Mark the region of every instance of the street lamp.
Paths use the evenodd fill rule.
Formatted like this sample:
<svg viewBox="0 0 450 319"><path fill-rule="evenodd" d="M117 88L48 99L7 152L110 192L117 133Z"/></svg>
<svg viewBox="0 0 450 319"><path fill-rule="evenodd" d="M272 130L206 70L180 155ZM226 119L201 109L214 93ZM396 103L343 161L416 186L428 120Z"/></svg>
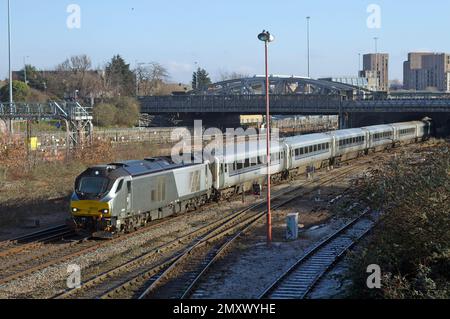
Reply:
<svg viewBox="0 0 450 319"><path fill-rule="evenodd" d="M26 67L27 67L26 63L26 59L30 57L29 56L25 56L23 57L24 67L24 78L25 84L28 84L27 77L27 71Z"/></svg>
<svg viewBox="0 0 450 319"><path fill-rule="evenodd" d="M12 77L11 56L11 23L10 4L10 0L8 0L8 9L7 7L8 15L8 47L9 67L9 98L10 108L12 112L13 100L13 92ZM9 129L11 134L14 132L13 127L13 122L11 118L9 121Z"/></svg>
<svg viewBox="0 0 450 319"><path fill-rule="evenodd" d="M198 64L199 66L198 62L194 62L195 66L195 86L194 90L198 90L198 83L199 83L198 79L199 69Z"/></svg>
<svg viewBox="0 0 450 319"><path fill-rule="evenodd" d="M270 172L271 160L270 143L271 145L270 118L270 101L269 92L270 86L269 81L268 58L268 44L274 41L274 37L268 31L262 30L264 31L257 36L259 40L264 42L265 46L265 64L266 86L265 90L266 100L266 135L267 151L266 155L267 165L267 241L269 245L272 241L272 232L271 209L271 176Z"/></svg>
<svg viewBox="0 0 450 319"><path fill-rule="evenodd" d="M307 18L306 16L307 22L307 68L308 78L310 78L310 21L311 17L309 15Z"/></svg>

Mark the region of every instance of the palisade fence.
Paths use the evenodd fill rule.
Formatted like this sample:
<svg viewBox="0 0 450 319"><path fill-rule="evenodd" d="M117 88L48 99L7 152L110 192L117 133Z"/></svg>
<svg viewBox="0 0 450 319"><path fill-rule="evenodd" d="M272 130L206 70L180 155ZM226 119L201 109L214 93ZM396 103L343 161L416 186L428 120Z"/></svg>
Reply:
<svg viewBox="0 0 450 319"><path fill-rule="evenodd" d="M167 128L143 128L121 129L94 129L93 136L93 141L111 143L112 147L122 147L135 143L145 143L149 144L154 148L166 149L180 141L178 140L172 140L172 134L175 129L188 129L193 136L193 128L181 128L169 127ZM338 122L337 117L329 116L322 117L303 117L279 119L272 122L272 126L279 129L282 137L284 132L287 135L306 133L317 131L325 131L337 129ZM45 160L65 159L69 152L66 143L66 132L35 132L31 136L37 138L37 149L29 155L36 161ZM26 140L26 133L23 132L14 134L14 140L18 142ZM254 139L258 138L256 135L249 138ZM211 141L211 138L205 137L205 140ZM263 133L262 138L266 138Z"/></svg>

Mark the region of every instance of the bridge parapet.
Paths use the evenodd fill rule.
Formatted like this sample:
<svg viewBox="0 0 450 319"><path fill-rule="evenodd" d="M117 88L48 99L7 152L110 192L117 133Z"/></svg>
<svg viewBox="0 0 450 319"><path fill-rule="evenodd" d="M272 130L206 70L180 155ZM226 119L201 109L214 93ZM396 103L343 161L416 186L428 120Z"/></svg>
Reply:
<svg viewBox="0 0 450 319"><path fill-rule="evenodd" d="M256 114L265 112L265 95L213 95L207 96L189 95L187 96L159 96L143 97L139 98L142 113L158 114L169 113L227 113ZM310 94L306 95L270 95L271 108L274 112L289 113L294 113L299 111L308 110L312 112L324 113L328 114L338 112L341 105L342 96L338 95L321 95Z"/></svg>

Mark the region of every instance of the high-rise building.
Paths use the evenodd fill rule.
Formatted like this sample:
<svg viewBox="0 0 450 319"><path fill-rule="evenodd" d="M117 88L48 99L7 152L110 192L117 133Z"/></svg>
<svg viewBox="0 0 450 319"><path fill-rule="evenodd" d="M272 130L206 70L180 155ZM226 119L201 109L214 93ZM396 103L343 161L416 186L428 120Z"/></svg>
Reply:
<svg viewBox="0 0 450 319"><path fill-rule="evenodd" d="M450 54L440 53L433 53L415 52L408 54L408 61L404 61L404 89L409 90L424 90L433 91L450 92Z"/></svg>
<svg viewBox="0 0 450 319"><path fill-rule="evenodd" d="M375 79L376 83L376 91L389 91L389 55L384 53L376 53L374 54L365 54L363 57L363 69L360 73L360 77L365 77L369 79Z"/></svg>

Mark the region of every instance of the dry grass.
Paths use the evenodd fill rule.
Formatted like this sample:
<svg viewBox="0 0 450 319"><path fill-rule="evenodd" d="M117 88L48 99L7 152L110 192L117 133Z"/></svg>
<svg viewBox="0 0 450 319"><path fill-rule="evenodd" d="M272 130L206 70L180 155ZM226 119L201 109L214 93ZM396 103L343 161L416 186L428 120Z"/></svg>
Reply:
<svg viewBox="0 0 450 319"><path fill-rule="evenodd" d="M351 297L364 298L384 298L393 299L416 298L450 298L450 150L450 143L440 142L410 153L404 153L386 166L374 170L371 177L364 180L357 191L361 200L366 201L373 208L383 212L380 223L374 231L367 246L352 259L350 277L353 282ZM366 284L367 275L366 268L372 264L380 265L382 272L382 289L368 290Z"/></svg>
<svg viewBox="0 0 450 319"><path fill-rule="evenodd" d="M109 143L97 142L90 147L76 150L67 158L44 160L33 155L27 156L26 146L21 142L7 143L3 140L0 153L0 221L3 226L10 224L20 224L24 218L34 217L68 211L69 198L73 190L73 184L76 177L89 166L108 163L116 161L134 159L141 159L148 157L164 155L170 153L170 147L157 147L149 143L139 143L114 147Z"/></svg>

